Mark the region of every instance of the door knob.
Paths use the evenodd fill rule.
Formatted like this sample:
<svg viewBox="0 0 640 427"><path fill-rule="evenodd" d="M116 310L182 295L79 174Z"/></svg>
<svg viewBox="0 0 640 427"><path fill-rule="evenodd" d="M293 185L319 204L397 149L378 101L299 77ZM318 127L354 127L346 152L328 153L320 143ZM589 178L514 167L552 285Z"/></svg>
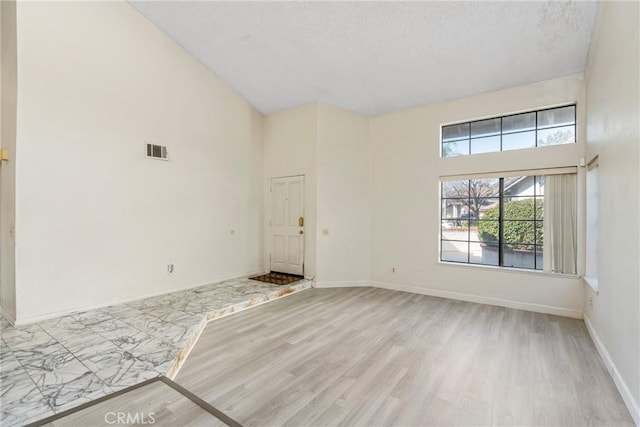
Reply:
<svg viewBox="0 0 640 427"><path fill-rule="evenodd" d="M302 230L300 230L299 233L301 235L305 232Z"/></svg>

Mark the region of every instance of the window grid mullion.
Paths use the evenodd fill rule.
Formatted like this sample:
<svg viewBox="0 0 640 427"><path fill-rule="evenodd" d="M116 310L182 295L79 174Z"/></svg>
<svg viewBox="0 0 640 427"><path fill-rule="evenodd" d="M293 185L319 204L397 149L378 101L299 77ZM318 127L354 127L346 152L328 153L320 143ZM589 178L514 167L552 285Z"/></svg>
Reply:
<svg viewBox="0 0 640 427"><path fill-rule="evenodd" d="M500 120L500 150L502 153L503 149L503 118L501 115Z"/></svg>
<svg viewBox="0 0 640 427"><path fill-rule="evenodd" d="M536 110L535 117L535 147L538 147L538 116L539 112L537 111Z"/></svg>

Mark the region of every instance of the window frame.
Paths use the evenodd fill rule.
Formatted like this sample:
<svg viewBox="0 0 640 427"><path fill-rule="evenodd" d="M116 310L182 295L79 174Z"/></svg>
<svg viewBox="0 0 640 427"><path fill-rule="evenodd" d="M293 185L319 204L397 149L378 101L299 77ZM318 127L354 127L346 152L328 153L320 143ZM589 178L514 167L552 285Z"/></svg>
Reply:
<svg viewBox="0 0 640 427"><path fill-rule="evenodd" d="M577 143L578 136L577 135L577 102L557 106L501 115L497 116L459 122L444 124L440 126L440 158L462 157L467 156L508 151L516 151L524 149L529 149L571 144L567 143L550 145L538 145L538 132L548 130L573 126L573 133L574 137L573 144ZM539 113L568 107L573 107L573 123L568 125L558 125L550 126L539 129ZM535 121L532 129L504 132L504 119L506 118L533 113L535 116ZM534 146L504 150L504 145L503 140L505 135L514 135L527 133L534 132ZM500 122L500 129L498 133L472 138L472 124L498 119ZM472 141L491 138L500 137L500 149L496 151L489 151L478 153L472 153ZM443 129L450 126L459 126L461 125L467 125L468 131L466 138L459 138L448 141L444 141L443 137L444 135ZM468 142L468 152L459 155L451 156L445 156L445 145L458 142L463 141Z"/></svg>
<svg viewBox="0 0 640 427"><path fill-rule="evenodd" d="M498 242L489 242L498 247L498 264L487 264L471 262L471 244L484 242L471 240L471 220L479 221L481 218L472 218L469 213L466 219L469 223L469 228L466 241L455 239L443 239L443 222L448 221L455 221L466 220L461 217L457 218L443 218L443 204L450 200L469 200L470 205L471 195L466 198L444 197L444 186L446 182L468 181L469 189L467 194L471 194L471 181L478 178L469 177L452 180L440 178L440 184L439 207L440 211L439 220L439 262L470 266L477 266L512 270L516 269L527 271L544 272L544 242L537 242L537 234L538 224L541 224L544 230L544 216L538 219L537 210L538 199L544 200L544 194L538 194L538 181L541 177L544 181L544 175L533 175L528 171L523 171L522 177L533 177L533 196L505 196L505 188L504 184L505 178L513 177L513 173L506 176L497 175L490 178L499 180L498 197L492 196L486 198L497 198L499 205L499 220L490 220L498 222L499 230ZM533 268L528 267L504 265L504 246L510 244L531 246L533 250ZM533 232L534 240L533 244L521 242L505 242L504 229L505 223L510 221L525 222L533 222ZM504 209L506 199L533 199L533 219L506 219ZM467 243L467 261L444 260L442 257L443 253L443 242ZM542 253L543 259L538 266L537 252Z"/></svg>

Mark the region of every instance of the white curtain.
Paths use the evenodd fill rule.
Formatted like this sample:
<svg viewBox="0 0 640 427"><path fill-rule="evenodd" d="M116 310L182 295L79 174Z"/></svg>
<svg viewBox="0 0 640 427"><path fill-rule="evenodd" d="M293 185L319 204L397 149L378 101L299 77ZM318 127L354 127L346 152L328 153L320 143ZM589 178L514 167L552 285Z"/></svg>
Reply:
<svg viewBox="0 0 640 427"><path fill-rule="evenodd" d="M545 175L544 196L544 236L545 270L561 273L576 274L577 270L577 178L576 174Z"/></svg>

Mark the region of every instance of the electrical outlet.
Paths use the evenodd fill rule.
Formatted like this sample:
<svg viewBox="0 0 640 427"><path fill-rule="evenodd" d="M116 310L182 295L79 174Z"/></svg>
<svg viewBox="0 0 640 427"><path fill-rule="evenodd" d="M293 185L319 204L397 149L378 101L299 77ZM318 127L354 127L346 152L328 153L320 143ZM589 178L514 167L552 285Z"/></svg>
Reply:
<svg viewBox="0 0 640 427"><path fill-rule="evenodd" d="M589 306L592 307L593 307L593 297L590 296L588 299Z"/></svg>
<svg viewBox="0 0 640 427"><path fill-rule="evenodd" d="M174 264L168 264L167 266L167 270L169 274L172 274L174 270Z"/></svg>

